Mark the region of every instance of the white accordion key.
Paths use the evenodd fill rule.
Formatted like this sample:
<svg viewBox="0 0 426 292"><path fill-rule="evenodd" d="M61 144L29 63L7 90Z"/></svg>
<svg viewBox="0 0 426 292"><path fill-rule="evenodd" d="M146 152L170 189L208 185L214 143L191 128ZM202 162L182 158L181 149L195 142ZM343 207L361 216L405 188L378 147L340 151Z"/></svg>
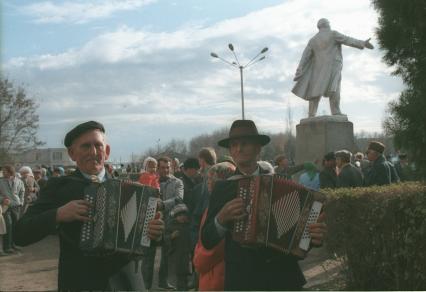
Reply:
<svg viewBox="0 0 426 292"><path fill-rule="evenodd" d="M156 212L157 202L157 198L151 196L148 200L148 204L146 212L141 240L141 245L147 247L151 246L150 245L150 239L148 235L148 226L149 222L155 218Z"/></svg>
<svg viewBox="0 0 426 292"><path fill-rule="evenodd" d="M322 207L322 203L317 201L315 201L312 206L310 211L309 216L307 221L299 244L299 248L306 251L309 249L310 242L311 238L309 232L308 226L316 222L319 216Z"/></svg>

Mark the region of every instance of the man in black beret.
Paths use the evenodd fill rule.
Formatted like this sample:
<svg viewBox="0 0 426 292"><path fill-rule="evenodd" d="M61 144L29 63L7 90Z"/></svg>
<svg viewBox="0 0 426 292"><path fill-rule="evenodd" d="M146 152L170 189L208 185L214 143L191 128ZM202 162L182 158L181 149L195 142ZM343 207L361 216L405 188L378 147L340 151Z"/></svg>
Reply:
<svg viewBox="0 0 426 292"><path fill-rule="evenodd" d="M380 185L385 185L391 183L391 170L383 154L385 147L381 142L375 141L370 141L367 151L367 157L371 164L371 165L365 172L365 186Z"/></svg>
<svg viewBox="0 0 426 292"><path fill-rule="evenodd" d="M319 175L320 183L320 188L335 188L336 186L337 177L336 170L336 158L334 152L328 152L324 157L322 163L323 168Z"/></svg>
<svg viewBox="0 0 426 292"><path fill-rule="evenodd" d="M15 241L18 245L28 245L36 242L51 234L59 233L60 245L60 252L58 272L58 289L65 291L96 290L108 290L116 288L123 290L133 290L129 283L135 280L129 278L127 283L122 284L111 282L112 278L123 272L122 269L131 262L128 257L120 255L114 255L102 257L87 256L79 249L78 245L82 223L90 220L88 216L90 205L83 197L85 187L94 181L102 182L110 178L109 174L105 171L104 165L110 154L110 146L107 144L103 125L97 122L90 121L79 125L66 134L64 143L72 160L76 162L77 170L69 175L50 179L47 184L42 190L37 201L28 210L18 223ZM151 221L149 225L149 235L151 239L158 239L163 232L164 224L162 220L157 219ZM142 278L137 286L142 287Z"/></svg>
<svg viewBox="0 0 426 292"><path fill-rule="evenodd" d="M246 291L251 290L261 291L272 290L300 290L306 282L302 272L299 267L297 258L265 247L251 248L243 246L232 238L231 230L234 222L247 216L242 198L236 198L238 185L236 180L227 180L216 183L210 197L210 202L207 217L201 232L201 242L206 249L213 249L225 238L225 277L224 290ZM219 141L218 145L228 149L237 166L236 175L253 175L266 174L268 171L259 166L257 162L262 147L270 142L270 138L266 135L259 134L254 122L250 120L237 120L232 124L228 138ZM323 223L311 224L309 229L313 245L320 245L327 226ZM325 218L321 215L319 221Z"/></svg>

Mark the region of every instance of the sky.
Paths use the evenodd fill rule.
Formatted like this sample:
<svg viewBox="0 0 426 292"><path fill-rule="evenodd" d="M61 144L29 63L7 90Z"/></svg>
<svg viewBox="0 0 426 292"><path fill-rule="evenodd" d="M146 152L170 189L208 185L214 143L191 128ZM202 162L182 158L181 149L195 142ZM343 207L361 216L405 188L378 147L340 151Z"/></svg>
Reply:
<svg viewBox="0 0 426 292"><path fill-rule="evenodd" d="M381 132L388 102L396 99L403 88L402 82L382 60L384 52L379 49L375 34L379 17L368 0L285 0L219 0L211 1L189 0L170 1L162 0L58 0L52 1L2 0L2 22L1 47L2 75L18 86L24 87L27 93L39 103L38 113L40 118L39 138L46 143L43 147L62 147L65 133L79 123L89 120L96 120L105 124L112 161L126 161L134 154L140 154L159 143L164 144L174 138L189 141L192 137L229 126L233 120L241 118L240 70L209 56L213 52L233 63L234 57L227 44L232 43L239 61L244 65L266 46L265 59L244 70L245 118L254 120L261 132L277 133L287 131L289 109L291 110L293 127L307 116L308 103L291 93L295 71L308 40L317 32L316 24L319 18L328 18L332 28L346 35L363 40L370 38L375 50L361 50L343 46L344 63L342 75L341 110L354 125L354 131ZM328 99L321 99L318 115L329 114Z"/></svg>

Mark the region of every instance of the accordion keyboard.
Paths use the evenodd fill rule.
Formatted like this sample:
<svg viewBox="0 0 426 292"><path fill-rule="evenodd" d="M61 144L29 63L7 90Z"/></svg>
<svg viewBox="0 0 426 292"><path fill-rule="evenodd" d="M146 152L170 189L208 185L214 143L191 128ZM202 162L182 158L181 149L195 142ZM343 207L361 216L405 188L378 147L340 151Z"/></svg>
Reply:
<svg viewBox="0 0 426 292"><path fill-rule="evenodd" d="M309 248L311 238L310 236L309 229L309 225L315 223L319 217L322 206L322 202L315 201L313 204L309 214L308 220L307 221L300 241L299 246L301 249L307 251Z"/></svg>
<svg viewBox="0 0 426 292"><path fill-rule="evenodd" d="M87 242L91 240L92 239L91 236L93 233L92 231L94 227L93 224L94 224L93 221L94 212L93 208L89 208L88 216L91 220L84 223L83 223L81 235L81 241L83 242ZM86 194L84 198L87 201L93 206L95 202L94 201L94 197L90 196L91 195Z"/></svg>
<svg viewBox="0 0 426 292"><path fill-rule="evenodd" d="M149 197L148 204L145 218L141 240L141 245L147 247L151 246L150 245L150 239L148 235L148 226L149 222L155 218L156 212L157 202L157 198L153 197Z"/></svg>

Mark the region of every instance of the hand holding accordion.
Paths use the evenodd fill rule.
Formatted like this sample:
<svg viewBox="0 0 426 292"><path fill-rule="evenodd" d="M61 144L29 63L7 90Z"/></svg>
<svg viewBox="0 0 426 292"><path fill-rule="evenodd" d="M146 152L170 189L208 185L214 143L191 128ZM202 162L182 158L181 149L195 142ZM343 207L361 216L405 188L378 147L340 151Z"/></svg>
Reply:
<svg viewBox="0 0 426 292"><path fill-rule="evenodd" d="M92 219L84 223L82 227L80 241L80 248L88 254L99 255L114 253L122 253L132 255L142 255L145 247L150 247L150 238L154 238L163 231L164 225L161 220L152 221L156 215L157 203L157 190L153 188L129 181L124 181L116 179L111 179L101 183L94 183L88 186L85 190L85 199L94 207L90 209L88 216Z"/></svg>
<svg viewBox="0 0 426 292"><path fill-rule="evenodd" d="M238 192L237 196L243 200L247 216L239 220L235 221L232 234L233 239L244 245L251 246L260 246L269 247L288 254L292 254L299 257L304 258L309 248L311 240L309 225L316 222L320 214L325 198L325 196L317 192L312 192L300 185L277 175L262 175L258 176L245 177L238 180ZM319 223L314 225L311 231L314 236L313 243L318 243L322 238L323 232L325 228L325 224Z"/></svg>

